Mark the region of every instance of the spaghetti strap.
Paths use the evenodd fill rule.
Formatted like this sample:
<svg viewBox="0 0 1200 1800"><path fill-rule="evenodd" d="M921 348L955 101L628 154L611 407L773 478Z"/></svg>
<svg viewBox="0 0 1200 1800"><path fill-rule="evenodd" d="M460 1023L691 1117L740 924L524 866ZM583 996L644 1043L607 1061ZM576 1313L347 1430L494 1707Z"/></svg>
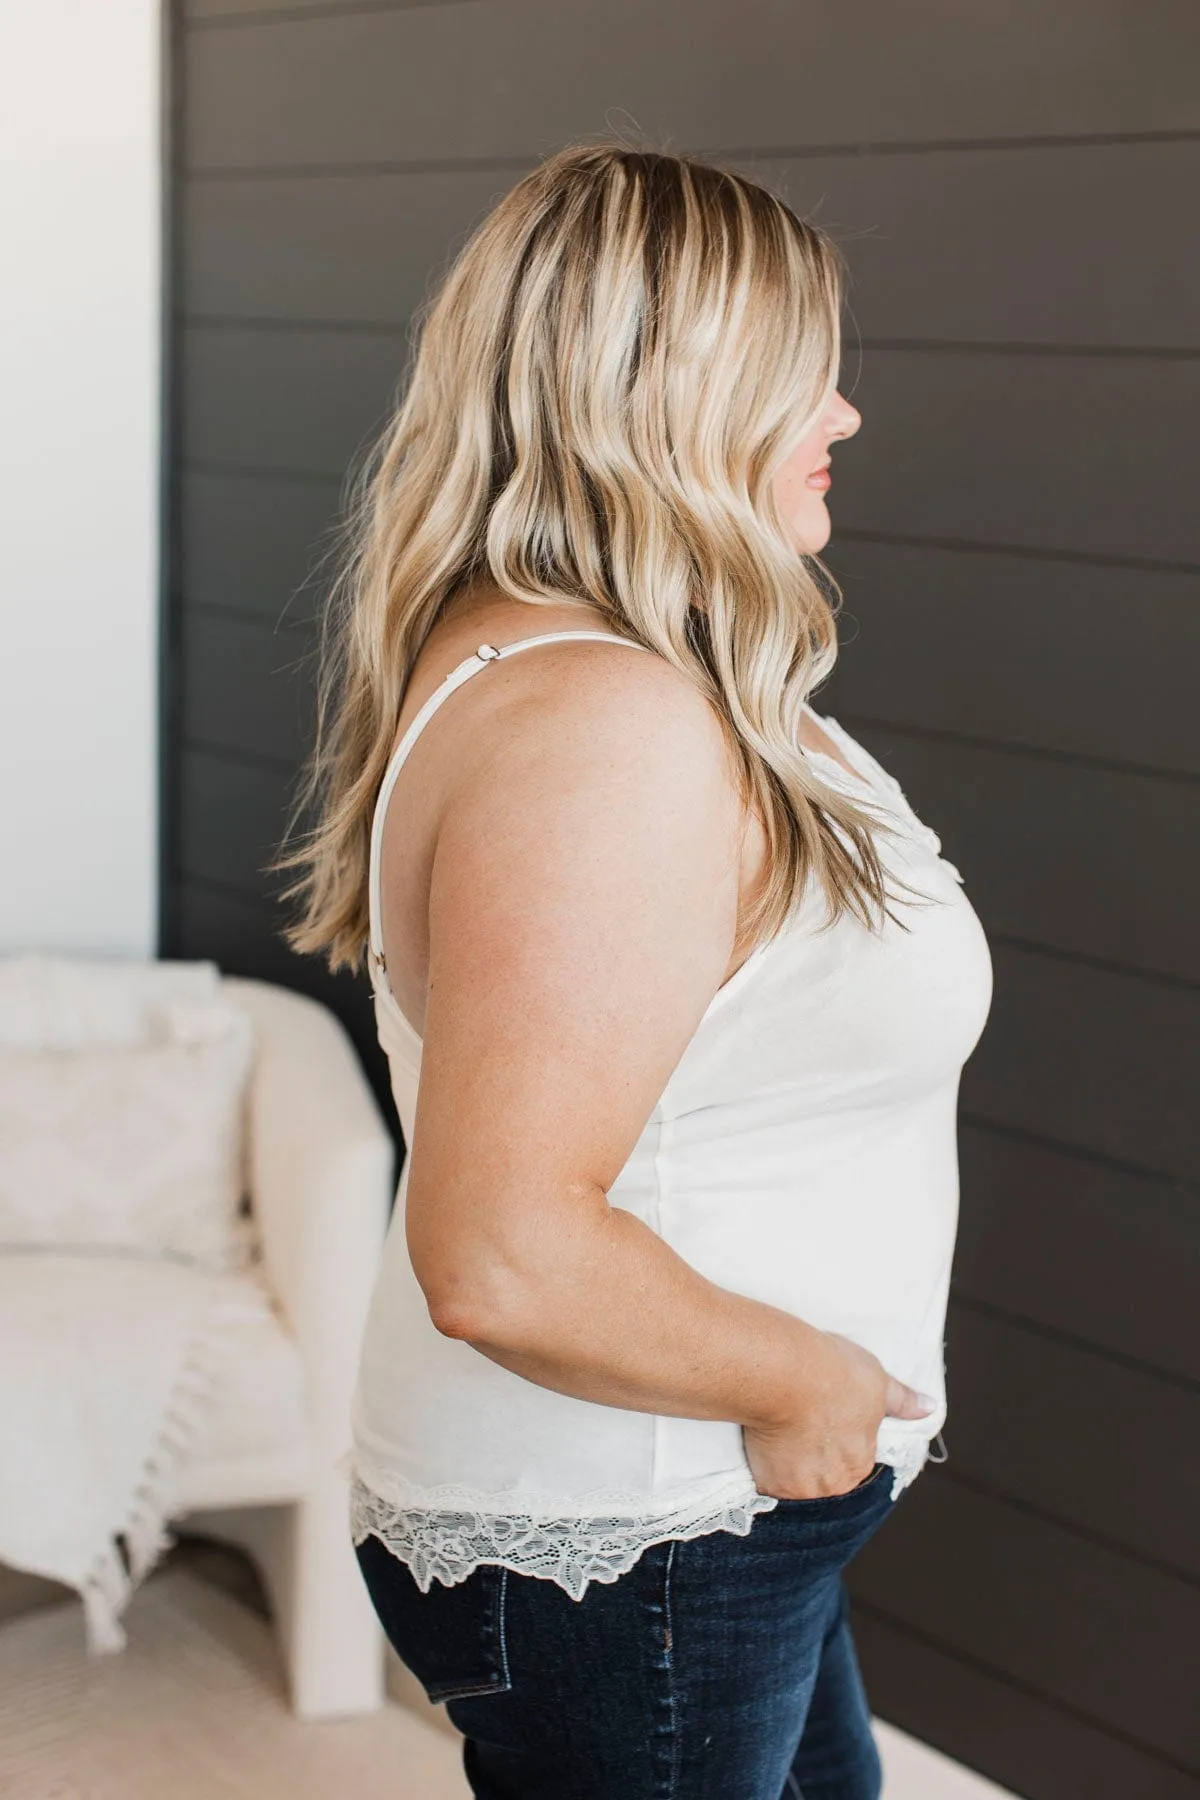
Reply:
<svg viewBox="0 0 1200 1800"><path fill-rule="evenodd" d="M549 633L518 640L498 648L488 643L482 643L474 653L457 665L417 712L396 748L385 771L374 809L371 834L368 891L370 960L387 984L380 920L380 878L382 831L388 803L398 774L422 729L452 692L490 663L542 644L579 638L614 642L643 651L648 647L610 632L582 630Z"/></svg>

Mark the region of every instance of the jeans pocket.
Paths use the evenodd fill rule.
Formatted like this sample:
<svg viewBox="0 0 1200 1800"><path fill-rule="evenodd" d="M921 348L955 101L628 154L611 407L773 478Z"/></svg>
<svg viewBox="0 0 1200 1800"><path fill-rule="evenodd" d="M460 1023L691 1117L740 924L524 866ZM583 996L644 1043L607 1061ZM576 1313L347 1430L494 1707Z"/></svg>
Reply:
<svg viewBox="0 0 1200 1800"><path fill-rule="evenodd" d="M856 1511L859 1503L882 1487L886 1479L893 1477L894 1472L889 1464L877 1462L870 1473L852 1488L844 1493L813 1497L804 1499L780 1499L777 1503L777 1509L794 1509L798 1511L810 1511L815 1514L839 1512L848 1509Z"/></svg>
<svg viewBox="0 0 1200 1800"><path fill-rule="evenodd" d="M798 1499L780 1499L775 1509L756 1518L753 1525L764 1543L785 1547L792 1554L800 1554L831 1567L844 1567L870 1539L892 1510L891 1492L895 1472L889 1464L878 1463L864 1480L845 1493Z"/></svg>
<svg viewBox="0 0 1200 1800"><path fill-rule="evenodd" d="M377 1537L369 1536L355 1550L372 1603L389 1642L434 1703L507 1691L511 1688L505 1636L505 1615L508 1569L492 1564L480 1564L465 1581L448 1587L434 1580L427 1594L422 1593L410 1570Z"/></svg>

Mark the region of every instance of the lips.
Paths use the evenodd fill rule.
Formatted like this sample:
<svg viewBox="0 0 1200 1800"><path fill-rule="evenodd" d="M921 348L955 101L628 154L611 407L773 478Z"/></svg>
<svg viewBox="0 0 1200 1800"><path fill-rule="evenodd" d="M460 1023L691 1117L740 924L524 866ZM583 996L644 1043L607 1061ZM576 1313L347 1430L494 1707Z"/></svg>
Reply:
<svg viewBox="0 0 1200 1800"><path fill-rule="evenodd" d="M806 478L805 485L814 491L823 492L828 491L831 485L831 476L828 464L815 470Z"/></svg>

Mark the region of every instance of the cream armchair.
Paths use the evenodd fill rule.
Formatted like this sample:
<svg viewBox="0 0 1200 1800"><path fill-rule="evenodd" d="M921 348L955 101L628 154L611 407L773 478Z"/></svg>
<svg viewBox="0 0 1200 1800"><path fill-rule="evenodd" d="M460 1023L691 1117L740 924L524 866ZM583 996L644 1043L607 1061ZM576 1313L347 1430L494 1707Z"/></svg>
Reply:
<svg viewBox="0 0 1200 1800"><path fill-rule="evenodd" d="M274 1605L293 1709L308 1720L367 1712L383 1704L385 1646L354 1557L347 1519L346 1478L337 1465L349 1445L348 1413L363 1325L394 1191L395 1149L346 1033L326 1007L267 982L224 976L222 992L251 1015L259 1048L250 1100L251 1193L266 1279L276 1310L249 1310L239 1353L204 1434L182 1475L176 1521L246 1548L259 1565Z"/></svg>

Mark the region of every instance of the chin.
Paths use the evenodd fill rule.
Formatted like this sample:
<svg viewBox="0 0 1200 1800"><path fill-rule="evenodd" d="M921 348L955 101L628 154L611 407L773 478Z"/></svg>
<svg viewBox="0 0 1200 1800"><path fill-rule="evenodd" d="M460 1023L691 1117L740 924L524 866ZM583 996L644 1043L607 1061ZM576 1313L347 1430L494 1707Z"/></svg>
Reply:
<svg viewBox="0 0 1200 1800"><path fill-rule="evenodd" d="M819 554L827 545L832 534L832 521L822 504L822 518L798 523L793 532L793 541L801 554L810 555Z"/></svg>

